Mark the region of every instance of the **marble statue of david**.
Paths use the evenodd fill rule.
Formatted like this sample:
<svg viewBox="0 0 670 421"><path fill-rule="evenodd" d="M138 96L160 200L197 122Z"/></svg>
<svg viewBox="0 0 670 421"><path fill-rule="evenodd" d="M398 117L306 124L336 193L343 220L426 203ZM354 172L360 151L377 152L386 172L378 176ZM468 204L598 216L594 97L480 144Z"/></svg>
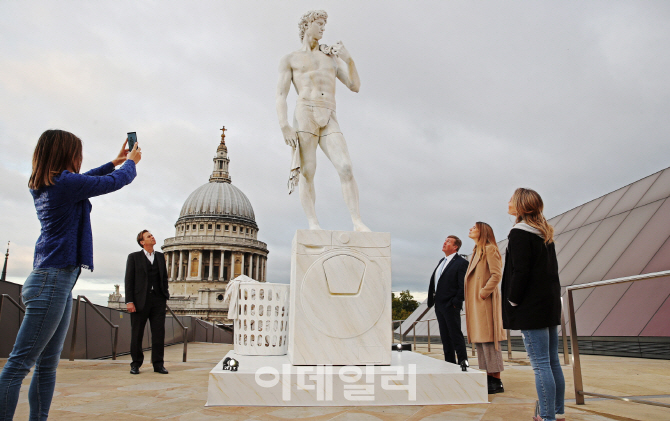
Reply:
<svg viewBox="0 0 670 421"><path fill-rule="evenodd" d="M328 15L323 9L305 13L299 23L299 32L303 47L282 58L279 67L279 79L276 97L276 105L279 122L285 142L294 149L288 193L292 192L297 176L301 204L307 217L310 230L321 230L315 211L315 200L314 177L316 169L316 149L319 145L337 171L341 181L344 199L351 215L355 231L371 231L362 222L359 209L359 192L352 170L352 165L346 142L337 121L335 102L336 78L353 92L359 92L360 80L352 57L341 41L331 46L319 45L319 40L322 38ZM292 82L298 94L295 110L293 127L288 123L287 96Z"/></svg>

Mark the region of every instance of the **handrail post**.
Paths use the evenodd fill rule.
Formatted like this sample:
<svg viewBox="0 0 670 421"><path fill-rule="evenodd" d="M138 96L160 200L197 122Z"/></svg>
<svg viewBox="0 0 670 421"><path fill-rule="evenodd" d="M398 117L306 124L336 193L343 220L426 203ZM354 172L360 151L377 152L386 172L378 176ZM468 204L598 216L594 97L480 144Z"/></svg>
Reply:
<svg viewBox="0 0 670 421"><path fill-rule="evenodd" d="M510 329L507 329L506 334L507 332L507 338L508 344L507 342L508 352L508 360L510 360L513 358L512 353L512 342L511 333Z"/></svg>
<svg viewBox="0 0 670 421"><path fill-rule="evenodd" d="M427 344L428 352L431 352L431 344L430 325L430 321L431 320L427 321Z"/></svg>
<svg viewBox="0 0 670 421"><path fill-rule="evenodd" d="M186 326L184 326L183 331L184 339L183 358L183 362L187 362L187 354L188 334L188 327Z"/></svg>
<svg viewBox="0 0 670 421"><path fill-rule="evenodd" d="M118 326L114 326L114 335L113 350L112 359L115 360L116 360L117 355L118 335L119 328Z"/></svg>
<svg viewBox="0 0 670 421"><path fill-rule="evenodd" d="M183 340L184 344L183 355L183 362L187 362L187 354L188 332L188 327L184 326L184 325L178 318L170 307L166 301L166 307L174 319L179 325L182 329Z"/></svg>
<svg viewBox="0 0 670 421"><path fill-rule="evenodd" d="M413 332L413 351L416 351L416 325L418 322L419 321L415 321L412 326Z"/></svg>
<svg viewBox="0 0 670 421"><path fill-rule="evenodd" d="M585 402L583 393L583 386L581 369L579 352L578 341L573 298L573 293L571 289L568 289L568 297L569 319L571 334L572 358L573 371L575 394L576 403L582 406Z"/></svg>
<svg viewBox="0 0 670 421"><path fill-rule="evenodd" d="M565 365L569 365L570 364L569 353L568 342L566 330L565 318L563 308L561 310L561 323L562 337L563 345L564 361Z"/></svg>
<svg viewBox="0 0 670 421"><path fill-rule="evenodd" d="M75 345L76 347L77 330L78 320L80 304L80 295L78 295L76 299L75 315L74 316L72 336L70 352L70 356L69 360L74 362Z"/></svg>

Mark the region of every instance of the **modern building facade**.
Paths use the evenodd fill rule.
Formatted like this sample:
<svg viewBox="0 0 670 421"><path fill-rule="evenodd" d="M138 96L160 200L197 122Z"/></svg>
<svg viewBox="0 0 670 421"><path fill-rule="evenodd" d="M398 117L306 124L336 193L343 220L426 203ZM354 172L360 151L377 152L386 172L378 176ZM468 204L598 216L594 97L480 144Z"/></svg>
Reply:
<svg viewBox="0 0 670 421"><path fill-rule="evenodd" d="M565 315L568 323L566 287L570 286L670 270L670 167L552 218L548 221L554 226L560 281L562 285ZM670 359L670 276L636 282L603 286L575 291L574 298L578 334L580 338L580 352L595 354L633 356ZM439 335L436 321L417 323L416 335L426 337L429 323L432 336ZM402 325L404 333L427 307L425 301ZM507 243L507 238L497 244L504 258ZM433 308L421 320L435 319ZM512 332L512 336L519 336L520 332Z"/></svg>

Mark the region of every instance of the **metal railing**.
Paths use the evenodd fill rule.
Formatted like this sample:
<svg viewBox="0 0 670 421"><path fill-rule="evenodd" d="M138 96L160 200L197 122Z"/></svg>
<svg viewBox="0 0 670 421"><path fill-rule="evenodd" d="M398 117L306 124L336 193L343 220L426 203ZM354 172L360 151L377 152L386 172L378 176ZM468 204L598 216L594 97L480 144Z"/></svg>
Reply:
<svg viewBox="0 0 670 421"><path fill-rule="evenodd" d="M583 383L580 359L579 350L573 295L573 291L577 290L602 286L633 282L663 277L670 276L670 271L663 271L654 273L627 277L610 280L570 286L566 288L568 297L569 319L572 350L572 359L575 393L576 403L582 406L585 402L585 396L592 396L601 398L621 400L625 401L670 408L670 404L645 400L589 392L583 391Z"/></svg>
<svg viewBox="0 0 670 421"><path fill-rule="evenodd" d="M7 299L18 308L21 312L25 314L25 309L16 301L9 295L7 294L2 294L0 297L0 320L1 322L2 311L4 300Z"/></svg>
<svg viewBox="0 0 670 421"><path fill-rule="evenodd" d="M424 315L431 309L427 308L422 314L418 316L417 320L414 321L410 327L408 327L404 334L400 330L400 337L401 343L411 329L413 333L413 346L416 350L416 331L415 329L417 324L423 322L428 322L427 327L427 340L428 352L431 352L430 333L430 321L436 320L438 319L433 319L421 320ZM507 348L508 354L508 359L512 360L512 348L510 331L508 328L507 333L507 338L508 344ZM476 348L473 343L471 354L472 357L476 356ZM405 320L392 320L392 326L394 327L394 322L402 322ZM465 315L465 313L461 313L461 316ZM393 333L395 333L395 327L393 329ZM399 327L402 328L402 323Z"/></svg>
<svg viewBox="0 0 670 421"><path fill-rule="evenodd" d="M167 309L171 314L174 319L179 325L182 329L184 346L183 347L183 362L187 362L187 355L188 333L188 327L183 325L183 324L175 314L166 302L166 307Z"/></svg>
<svg viewBox="0 0 670 421"><path fill-rule="evenodd" d="M111 326L114 332L114 337L112 345L112 359L116 360L117 349L118 339L118 334L119 326L114 324L101 312L97 308L86 296L78 295L76 299L75 315L73 323L71 347L70 352L70 356L69 360L74 361L75 348L76 344L77 334L78 319L81 300L83 298L104 321Z"/></svg>

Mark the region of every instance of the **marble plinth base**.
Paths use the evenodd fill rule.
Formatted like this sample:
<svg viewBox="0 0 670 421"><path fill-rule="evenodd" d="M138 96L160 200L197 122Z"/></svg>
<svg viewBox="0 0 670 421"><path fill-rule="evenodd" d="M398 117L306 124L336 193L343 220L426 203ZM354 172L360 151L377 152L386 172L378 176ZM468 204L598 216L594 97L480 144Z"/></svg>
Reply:
<svg viewBox="0 0 670 421"><path fill-rule="evenodd" d="M387 365L391 362L390 346L392 342L391 309L391 238L389 233L359 232L316 230L297 230L293 242L291 264L288 357L292 365L364 365L368 364Z"/></svg>
<svg viewBox="0 0 670 421"><path fill-rule="evenodd" d="M471 369L463 373L459 366L412 352L392 352L391 366L291 366L287 356L240 356L231 351L225 356L237 359L240 364L238 372L223 371L221 362L209 373L208 400L206 406L345 406L432 405L488 403L486 372Z"/></svg>

